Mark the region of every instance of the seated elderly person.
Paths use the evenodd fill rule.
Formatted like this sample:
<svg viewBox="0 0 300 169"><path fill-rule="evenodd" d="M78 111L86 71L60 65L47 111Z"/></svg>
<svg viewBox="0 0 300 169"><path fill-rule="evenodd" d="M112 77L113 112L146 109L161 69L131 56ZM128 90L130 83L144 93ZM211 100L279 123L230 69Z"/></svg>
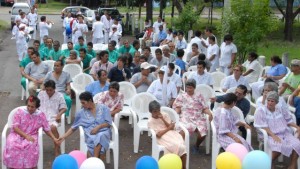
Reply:
<svg viewBox="0 0 300 169"><path fill-rule="evenodd" d="M36 95L36 89L41 88L46 74L50 71L50 68L46 63L42 62L38 52L33 52L31 58L33 62L32 62L27 65L26 66L24 70L24 76L29 80L28 89L30 95Z"/></svg>
<svg viewBox="0 0 300 169"><path fill-rule="evenodd" d="M297 169L297 160L299 156L300 152L300 143L299 139L290 132L288 128L292 127L296 128L299 136L300 127L294 123L291 115L287 109L281 107L275 106L279 101L279 96L277 92L273 91L267 94L266 98L267 102L265 106L258 107L254 116L254 127L263 129L267 132L268 138L267 142L272 152L272 157L271 155L272 163L272 169L274 169L275 161L281 154L285 156L290 157L290 162L289 169Z"/></svg>
<svg viewBox="0 0 300 169"><path fill-rule="evenodd" d="M250 87L249 84L247 80L243 75L242 77L243 71L243 67L240 65L236 65L235 67L234 65L233 71L233 75L228 76L224 79L224 83L222 87L222 91L225 92L229 89L235 87L239 86L237 85L242 85L246 86L249 91Z"/></svg>
<svg viewBox="0 0 300 169"><path fill-rule="evenodd" d="M192 46L192 51L187 53L187 56L186 61L189 63L191 59L199 56L200 52L198 48L198 47L197 43L193 43Z"/></svg>
<svg viewBox="0 0 300 169"><path fill-rule="evenodd" d="M170 49L168 45L165 45L162 47L163 57L165 57L169 59L169 62L175 62L176 58L174 54L170 53Z"/></svg>
<svg viewBox="0 0 300 169"><path fill-rule="evenodd" d="M184 139L182 137L175 129L175 123L171 121L171 120L168 114L160 111L161 106L160 105L157 101L153 101L149 103L149 111L151 114L151 116L148 122L148 128L154 130L156 134L157 138L157 143L165 147L165 153L172 153L176 154L181 157L182 163L182 169L186 169L186 147L184 143Z"/></svg>
<svg viewBox="0 0 300 169"><path fill-rule="evenodd" d="M153 58L152 59L149 63L158 67L158 69L165 65L169 62L169 59L168 58L163 56L162 54L162 50L159 48L155 50L155 57Z"/></svg>
<svg viewBox="0 0 300 169"><path fill-rule="evenodd" d="M108 91L109 87L109 82L107 82L107 74L106 70L104 70L100 69L97 73L98 80L92 82L85 87L85 91L92 93L93 97L94 96L99 93L106 91Z"/></svg>
<svg viewBox="0 0 300 169"><path fill-rule="evenodd" d="M108 73L109 73L113 66L113 64L112 63L108 61L108 52L106 51L102 51L99 53L97 53L97 58L99 58L99 61L96 61L92 66L89 74L93 76L94 80L96 80L100 77L97 76L98 71L102 69L103 70L104 70Z"/></svg>
<svg viewBox="0 0 300 169"><path fill-rule="evenodd" d="M26 101L27 106L23 108L19 108L13 117L12 121L12 125L11 131L8 135L6 139L6 144L3 150L3 163L6 167L11 168L32 168L36 169L39 157L38 130L42 127L44 131L53 141L58 143L58 141L52 133L49 125L46 118L45 114L38 109L40 105L40 100L35 96L30 96Z"/></svg>
<svg viewBox="0 0 300 169"><path fill-rule="evenodd" d="M69 54L69 57L65 59L65 63L68 64L77 64L81 65L81 60L77 52L78 51L72 50L71 50Z"/></svg>
<svg viewBox="0 0 300 169"><path fill-rule="evenodd" d="M155 66L150 64L146 62L142 62L140 67L141 71L142 72L135 73L132 77L130 81L136 88L137 92L137 93L146 92L149 87L150 86L152 82L156 80L156 77L151 73L150 72L151 67L155 67Z"/></svg>
<svg viewBox="0 0 300 169"><path fill-rule="evenodd" d="M120 87L118 83L116 82L111 82L109 86L109 90L104 92L99 93L94 96L94 101L97 105L98 103L106 105L109 108L111 116L113 117L123 109L124 100L124 96L123 94L119 92Z"/></svg>
<svg viewBox="0 0 300 169"><path fill-rule="evenodd" d="M176 99L173 104L173 107L180 116L180 121L189 132L190 134L195 133L197 134L197 139L195 145L193 146L193 150L195 153L199 151L199 147L202 141L204 140L207 133L207 129L208 127L206 122L206 118L205 114L207 114L209 117L210 122L212 119L212 114L202 95L203 94L197 93L195 91L196 85L196 81L193 79L188 79L186 82L186 93L179 95ZM183 130L179 133L185 138Z"/></svg>
<svg viewBox="0 0 300 169"><path fill-rule="evenodd" d="M161 68L158 73L159 79L156 80L152 82L147 91L149 93L155 96L158 101L162 106L166 106L170 107L172 106L174 101L177 96L177 91L175 83L166 79L164 79L164 73L166 73L164 68ZM164 83L164 80L166 80L167 81L165 85Z"/></svg>
<svg viewBox="0 0 300 169"><path fill-rule="evenodd" d="M88 148L88 152L87 153L88 157L94 157L99 158L103 160L105 159L105 152L108 150L111 136L111 130L110 128L112 124L112 120L109 109L106 105L94 103L92 94L88 92L82 92L79 97L82 105L82 109L76 113L75 120L71 127L64 135L60 137L60 142L64 141L65 139L77 130L79 126L82 126L84 131L85 137L85 142Z"/></svg>
<svg viewBox="0 0 300 169"><path fill-rule="evenodd" d="M59 138L59 134L57 128L61 122L61 117L62 115L67 109L66 103L62 94L54 89L56 89L55 83L53 80L49 80L44 83L44 88L45 90L40 91L38 95L41 104L39 109L43 112L45 113L48 122L51 128L51 130L53 134L57 139ZM59 145L55 144L54 143L55 156L61 155L60 154L60 149Z"/></svg>
<svg viewBox="0 0 300 169"><path fill-rule="evenodd" d="M203 61L198 61L197 66L197 71L195 71L191 73L190 74L188 78L190 79L190 78L195 80L197 85L200 84L205 84L211 87L213 87L213 80L211 74L205 71L206 65L207 64Z"/></svg>
<svg viewBox="0 0 300 169"><path fill-rule="evenodd" d="M257 53L251 52L248 54L248 58L247 61L242 64L246 69L246 72L243 73L243 76L246 77L249 83L257 82L258 79L260 75L261 70L261 66L257 59L258 57Z"/></svg>
<svg viewBox="0 0 300 169"><path fill-rule="evenodd" d="M291 62L291 73L287 76L282 84L282 87L280 88L279 95L285 96L284 97L286 101L288 97L288 96L292 94L292 93L300 84L300 60L296 59L293 59Z"/></svg>
<svg viewBox="0 0 300 169"><path fill-rule="evenodd" d="M216 127L217 137L217 139L221 146L225 149L231 144L234 143L238 143L243 144L248 151L254 150L253 149L246 140L239 135L238 134L238 127L242 127L246 128L251 129L251 127L243 121L241 121L238 117L233 114L232 109L237 101L237 97L235 94L231 93L227 93L224 97L224 102L222 106L217 109L214 113L214 120L213 120Z"/></svg>
<svg viewBox="0 0 300 169"><path fill-rule="evenodd" d="M63 61L59 60L54 63L54 71L50 72L48 72L45 78L44 83L50 80L52 80L55 82L56 86L56 91L62 94L67 105L67 111L65 111L65 115L68 116L72 106L71 91L71 85L70 87L71 79L70 74L67 72L63 71L64 64Z"/></svg>
<svg viewBox="0 0 300 169"><path fill-rule="evenodd" d="M272 56L271 59L271 66L259 81L252 84L251 83L252 92L252 96L256 99L261 96L262 91L264 84L264 82L267 78L272 80L277 83L283 78L284 78L287 73L287 68L282 64L282 60L278 57L280 56Z"/></svg>
<svg viewBox="0 0 300 169"><path fill-rule="evenodd" d="M124 41L123 39L123 45L119 47L118 52L119 52L119 56L120 54L121 56L127 53L129 53L130 49L133 47L126 38Z"/></svg>

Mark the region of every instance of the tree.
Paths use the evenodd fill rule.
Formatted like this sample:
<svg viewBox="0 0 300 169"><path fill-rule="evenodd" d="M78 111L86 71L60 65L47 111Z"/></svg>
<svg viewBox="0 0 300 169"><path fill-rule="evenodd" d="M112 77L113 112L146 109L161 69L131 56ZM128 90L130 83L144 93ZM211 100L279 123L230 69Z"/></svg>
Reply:
<svg viewBox="0 0 300 169"><path fill-rule="evenodd" d="M264 37L270 32L278 28L278 24L276 20L272 17L271 12L269 6L269 0L251 0L253 1L245 0L231 0L231 8L230 12L224 11L222 20L221 31L223 35L228 34L232 34L234 38L234 42L238 48L238 62L240 63L244 62L246 54L251 51L256 51L258 44L262 39Z"/></svg>
<svg viewBox="0 0 300 169"><path fill-rule="evenodd" d="M199 16L194 9L193 3L189 2L184 6L184 8L181 13L180 13L178 18L175 19L175 26L176 28L181 30L185 32L187 32L192 29L194 24L198 21L199 17Z"/></svg>
<svg viewBox="0 0 300 169"><path fill-rule="evenodd" d="M293 41L293 22L296 17L300 11L300 6L299 6L296 11L293 11L293 6L294 0L274 0L276 6L283 16L285 21L284 34L284 40ZM285 11L282 9L284 5L285 7L286 5L286 9Z"/></svg>
<svg viewBox="0 0 300 169"><path fill-rule="evenodd" d="M153 0L146 0L146 19L148 19L153 25Z"/></svg>

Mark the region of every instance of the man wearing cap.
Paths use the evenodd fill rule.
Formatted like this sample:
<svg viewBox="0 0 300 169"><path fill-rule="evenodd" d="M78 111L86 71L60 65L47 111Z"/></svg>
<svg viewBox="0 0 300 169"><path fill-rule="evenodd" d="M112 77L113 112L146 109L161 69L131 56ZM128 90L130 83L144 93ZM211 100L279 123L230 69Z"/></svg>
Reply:
<svg viewBox="0 0 300 169"><path fill-rule="evenodd" d="M141 71L142 72L136 73L132 76L132 77L130 82L136 87L137 91L137 93L146 92L149 87L150 86L152 82L156 80L156 77L151 73L150 72L150 68L155 66L148 63L148 62L144 62L140 65Z"/></svg>
<svg viewBox="0 0 300 169"><path fill-rule="evenodd" d="M300 60L298 59L293 59L291 62L291 73L289 73L289 74L282 84L281 89L280 87L279 95L282 95L287 101L287 99L294 91L300 84Z"/></svg>

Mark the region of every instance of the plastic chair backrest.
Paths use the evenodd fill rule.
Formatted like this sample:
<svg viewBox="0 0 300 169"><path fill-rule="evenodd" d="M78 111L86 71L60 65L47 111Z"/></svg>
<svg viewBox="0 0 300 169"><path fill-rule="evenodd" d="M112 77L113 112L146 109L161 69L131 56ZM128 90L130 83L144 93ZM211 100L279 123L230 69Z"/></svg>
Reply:
<svg viewBox="0 0 300 169"><path fill-rule="evenodd" d="M45 60L47 61L43 61L43 63L47 64L52 72L52 69L53 71L55 61L53 60Z"/></svg>
<svg viewBox="0 0 300 169"><path fill-rule="evenodd" d="M209 86L204 84L200 84L196 86L195 92L197 93L201 93L207 103L208 102L210 101L210 98L215 97L215 93L213 89Z"/></svg>
<svg viewBox="0 0 300 169"><path fill-rule="evenodd" d="M155 58L155 50L159 48L160 47L153 46L155 47L150 47L151 53Z"/></svg>
<svg viewBox="0 0 300 169"><path fill-rule="evenodd" d="M181 68L177 65L175 65L175 67L174 72L178 74L179 76L181 73Z"/></svg>
<svg viewBox="0 0 300 169"><path fill-rule="evenodd" d="M131 104L130 102L133 97L137 94L136 88L135 87L132 83L123 81L124 82L119 82L120 88L119 92L123 94L124 96L124 104L130 105Z"/></svg>
<svg viewBox="0 0 300 169"><path fill-rule="evenodd" d="M151 94L146 92L142 92L137 94L132 98L131 105L132 110L138 115L140 120L143 119L148 118L150 117L149 108L149 103L154 100L156 100L156 98Z"/></svg>
<svg viewBox="0 0 300 169"><path fill-rule="evenodd" d="M70 74L71 78L72 79L77 75L81 73L82 73L82 67L80 65L76 64L68 64L64 66L63 71L68 72Z"/></svg>
<svg viewBox="0 0 300 169"><path fill-rule="evenodd" d="M9 115L8 118L7 122L8 128L11 128L12 122L13 124L13 119L15 114L18 110L18 109L27 107L25 106L21 106L19 107L18 107L12 110Z"/></svg>
<svg viewBox="0 0 300 169"><path fill-rule="evenodd" d="M182 76L183 89L185 92L185 83L188 79L188 77L191 72L189 71L185 72L184 72Z"/></svg>
<svg viewBox="0 0 300 169"><path fill-rule="evenodd" d="M260 77L266 74L270 68L270 66L264 66L260 75Z"/></svg>
<svg viewBox="0 0 300 169"><path fill-rule="evenodd" d="M94 81L92 77L92 76L89 75L84 73L79 73L81 74L77 74L73 79L73 85L77 88L83 90L84 90L87 85Z"/></svg>
<svg viewBox="0 0 300 169"><path fill-rule="evenodd" d="M93 50L97 51L101 51L103 46L103 44L97 43L98 44L93 44Z"/></svg>
<svg viewBox="0 0 300 169"><path fill-rule="evenodd" d="M64 50L68 48L67 45L68 44L62 44L61 46L61 50Z"/></svg>
<svg viewBox="0 0 300 169"><path fill-rule="evenodd" d="M213 80L213 86L214 88L218 88L221 87L221 82L226 76L227 75L222 72L213 72L212 71L211 76Z"/></svg>
<svg viewBox="0 0 300 169"><path fill-rule="evenodd" d="M179 123L179 116L175 110L171 108L163 106L162 108L161 106L161 112L167 113L172 121L177 123L178 121Z"/></svg>
<svg viewBox="0 0 300 169"><path fill-rule="evenodd" d="M226 92L227 93L235 93L235 91L237 87L231 87L233 88L229 88Z"/></svg>
<svg viewBox="0 0 300 169"><path fill-rule="evenodd" d="M187 62L187 58L188 50L186 49L182 49L184 50L184 54L182 60L185 62Z"/></svg>
<svg viewBox="0 0 300 169"><path fill-rule="evenodd" d="M188 69L188 71L197 71L197 65L193 65L195 66L190 66Z"/></svg>

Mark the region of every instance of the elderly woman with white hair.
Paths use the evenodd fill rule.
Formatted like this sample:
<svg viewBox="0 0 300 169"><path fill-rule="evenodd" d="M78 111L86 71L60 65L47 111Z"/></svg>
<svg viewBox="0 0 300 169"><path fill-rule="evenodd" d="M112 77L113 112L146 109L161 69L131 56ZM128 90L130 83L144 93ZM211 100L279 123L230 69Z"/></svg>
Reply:
<svg viewBox="0 0 300 169"><path fill-rule="evenodd" d="M254 119L254 126L257 128L262 128L267 132L268 136L268 144L272 152L272 169L276 168L274 167L274 161L278 158L280 154L291 158L291 163L290 161L289 169L296 169L297 165L297 160L299 156L300 152L300 140L291 133L288 128L293 127L297 129L297 133L299 134L300 128L294 123L291 115L288 110L282 107L275 106L279 103L279 96L277 92L271 90L266 96L267 104L258 108L255 114Z"/></svg>
<svg viewBox="0 0 300 169"><path fill-rule="evenodd" d="M174 54L170 53L170 49L168 45L163 45L162 48L163 56L168 58L169 60L169 62L175 62L176 58Z"/></svg>

